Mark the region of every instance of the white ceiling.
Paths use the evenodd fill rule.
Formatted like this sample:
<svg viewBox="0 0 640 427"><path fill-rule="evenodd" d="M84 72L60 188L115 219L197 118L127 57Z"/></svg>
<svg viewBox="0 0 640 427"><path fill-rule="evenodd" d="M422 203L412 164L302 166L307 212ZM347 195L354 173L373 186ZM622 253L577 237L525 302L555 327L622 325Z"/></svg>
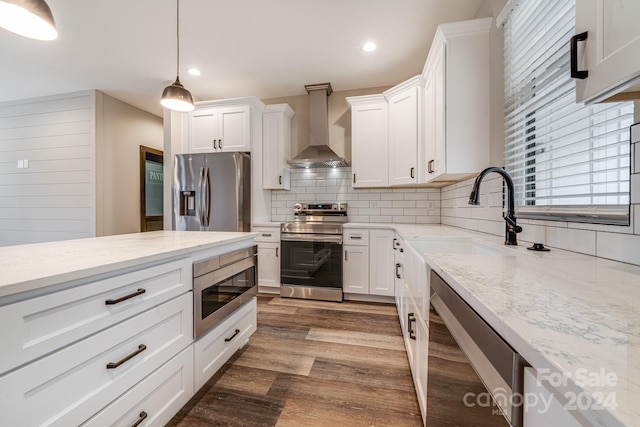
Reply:
<svg viewBox="0 0 640 427"><path fill-rule="evenodd" d="M253 95L262 99L306 94L304 84L330 82L335 91L394 85L421 72L437 24L475 18L483 0L180 0L180 79L198 101ZM175 79L176 57L175 22L176 0L47 0L56 20L59 38L51 42L31 40L0 29L0 102L87 89L97 89L123 101L160 116L163 112L158 102L163 88ZM368 40L376 41L378 48L374 53L363 53L361 46ZM201 77L192 77L185 71L193 65L202 71Z"/></svg>

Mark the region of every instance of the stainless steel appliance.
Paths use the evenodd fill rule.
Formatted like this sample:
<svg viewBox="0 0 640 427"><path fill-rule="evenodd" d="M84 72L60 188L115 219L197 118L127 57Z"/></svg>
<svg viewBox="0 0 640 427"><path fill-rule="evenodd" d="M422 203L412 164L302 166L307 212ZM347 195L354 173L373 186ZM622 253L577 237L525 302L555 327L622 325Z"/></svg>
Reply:
<svg viewBox="0 0 640 427"><path fill-rule="evenodd" d="M204 334L230 314L257 295L257 245L252 247L235 251L194 263L193 268L194 314L194 334L196 339Z"/></svg>
<svg viewBox="0 0 640 427"><path fill-rule="evenodd" d="M458 411L449 411L446 421L468 426L468 421L474 411L473 417L480 426L508 426L519 427L523 425L522 403L524 374L524 368L529 364L498 334L435 272L431 271L430 277L431 295L431 304L437 314L431 313L429 328L429 346L427 404L438 406L438 394L438 384L444 384L448 394L455 388L452 384L457 384L466 358L476 375L468 375L460 396L452 397L459 406ZM442 338L451 335L463 353L453 358L453 368L449 368L442 355L448 353L437 348L442 346ZM453 381L442 376L447 371L457 372ZM487 405L486 392L488 391L493 399L493 407ZM431 421L435 426L440 420L429 420L429 414L426 422ZM474 382L480 385L480 389L473 390ZM432 400L430 394L434 395Z"/></svg>
<svg viewBox="0 0 640 427"><path fill-rule="evenodd" d="M346 203L295 203L294 208L294 221L283 224L281 228L281 297L287 297L331 301L342 301L343 297L342 282L342 226L348 220Z"/></svg>
<svg viewBox="0 0 640 427"><path fill-rule="evenodd" d="M251 206L250 165L250 158L248 154L239 152L227 152L229 153L192 154L176 155L174 173L174 202L173 229L178 230L217 231L250 231Z"/></svg>

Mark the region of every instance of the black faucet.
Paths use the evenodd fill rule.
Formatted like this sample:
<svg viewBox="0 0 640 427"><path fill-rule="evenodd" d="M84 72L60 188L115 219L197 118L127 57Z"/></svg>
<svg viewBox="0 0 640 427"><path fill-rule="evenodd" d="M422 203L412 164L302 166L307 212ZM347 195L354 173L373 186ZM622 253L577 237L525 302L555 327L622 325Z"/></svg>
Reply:
<svg viewBox="0 0 640 427"><path fill-rule="evenodd" d="M487 173L495 172L502 175L507 185L508 195L508 208L504 219L506 223L505 240L505 245L517 245L517 241L516 234L522 231L522 227L518 226L516 222L514 195L514 187L512 179L508 173L504 169L497 167L489 167L482 171L475 180L472 190L470 194L468 203L471 205L479 205L480 187L481 182Z"/></svg>

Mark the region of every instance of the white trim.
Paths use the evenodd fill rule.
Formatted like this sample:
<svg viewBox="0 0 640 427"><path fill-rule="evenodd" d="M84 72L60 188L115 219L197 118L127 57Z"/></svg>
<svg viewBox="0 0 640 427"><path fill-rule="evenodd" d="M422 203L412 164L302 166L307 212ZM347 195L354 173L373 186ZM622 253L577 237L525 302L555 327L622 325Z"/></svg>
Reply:
<svg viewBox="0 0 640 427"><path fill-rule="evenodd" d="M502 26L511 12L515 6L517 2L517 0L507 0L506 4L505 5L497 16L496 19L496 27L498 28Z"/></svg>

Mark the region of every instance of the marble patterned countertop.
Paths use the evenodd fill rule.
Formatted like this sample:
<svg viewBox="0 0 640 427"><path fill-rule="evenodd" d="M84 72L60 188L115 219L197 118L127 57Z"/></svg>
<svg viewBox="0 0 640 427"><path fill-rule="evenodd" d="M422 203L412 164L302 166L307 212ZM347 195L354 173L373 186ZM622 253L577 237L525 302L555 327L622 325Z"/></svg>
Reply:
<svg viewBox="0 0 640 427"><path fill-rule="evenodd" d="M562 397L567 397L569 406L577 409L576 417L589 425L611 427L640 425L640 267L553 248L548 252L537 252L526 250L531 244L521 242L520 246L505 246L503 238L446 226L431 225L376 224L350 223L344 227L389 228L396 230L414 250L421 254L429 266L448 282L450 286L534 367L543 372Z"/></svg>
<svg viewBox="0 0 640 427"><path fill-rule="evenodd" d="M5 297L116 270L173 257L183 256L256 237L257 233L226 232L174 231L154 231L156 232L139 233L14 246L0 247L0 297Z"/></svg>

